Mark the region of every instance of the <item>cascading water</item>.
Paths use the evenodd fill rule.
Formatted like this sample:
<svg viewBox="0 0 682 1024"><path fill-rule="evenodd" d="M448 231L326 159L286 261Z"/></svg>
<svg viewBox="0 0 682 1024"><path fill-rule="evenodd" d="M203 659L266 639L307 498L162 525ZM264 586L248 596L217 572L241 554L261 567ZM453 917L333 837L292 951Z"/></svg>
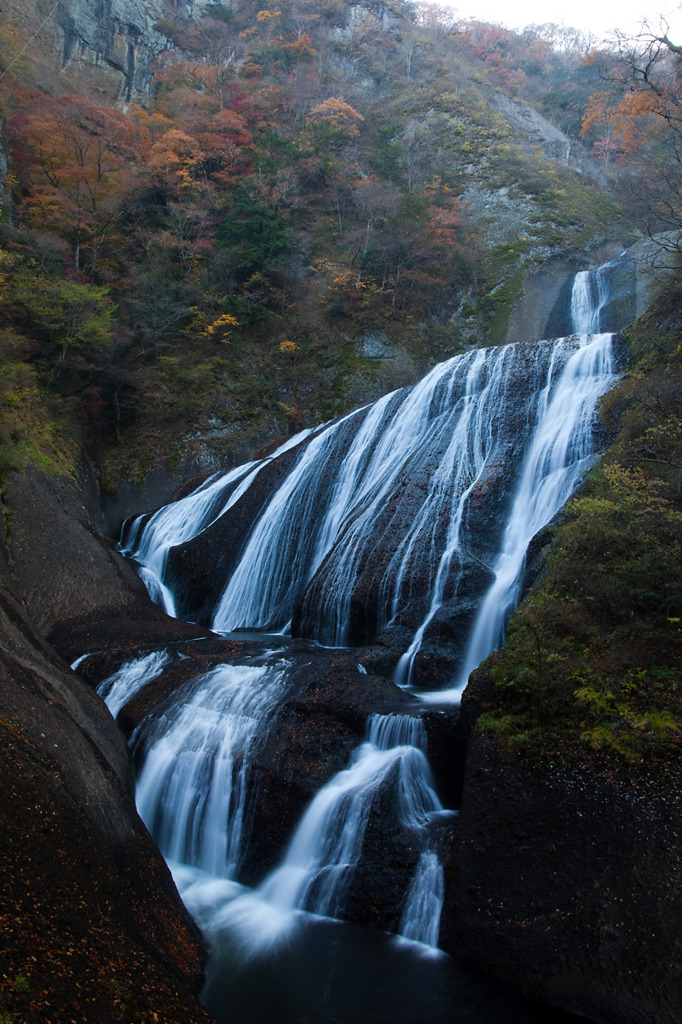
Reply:
<svg viewBox="0 0 682 1024"><path fill-rule="evenodd" d="M602 311L608 300L609 292L608 282L605 268L600 268L595 271L581 271L575 275L571 296L571 307L570 311L573 330L577 333L585 334L598 332L600 328L600 320Z"/></svg>
<svg viewBox="0 0 682 1024"><path fill-rule="evenodd" d="M222 665L205 675L198 676L173 698L173 702L164 715L142 723L133 736L131 745L145 750L136 790L138 810L168 860L198 867L218 878L234 878L244 852L243 840L248 834L249 773L258 746L267 740L268 729L285 694L283 665L268 664L259 666Z"/></svg>
<svg viewBox="0 0 682 1024"><path fill-rule="evenodd" d="M170 659L166 652L159 651L124 664L117 672L103 680L96 690L104 700L113 717L117 717L120 710L143 686L160 676Z"/></svg>
<svg viewBox="0 0 682 1024"><path fill-rule="evenodd" d="M415 662L462 597L471 603L467 638L445 690L418 693L427 702L457 702L471 670L502 641L506 620L517 599L528 543L570 496L595 454L594 427L596 404L615 376L610 334L594 334L607 293L597 282L578 274L574 285L573 318L577 335L552 341L473 351L435 367L419 385L392 394L333 423L296 436L263 462L252 463L210 480L186 498L128 526L121 548L138 561L152 596L172 614L176 606L170 563L175 549L199 536L230 536L229 524L259 473L286 454L292 465L280 474L235 557L213 608L211 622L215 630L292 630L331 647L363 642L394 626L410 632L393 677L402 688L412 685ZM365 735L346 768L332 776L310 801L278 866L252 891L239 884L239 866L248 855L251 764L267 743L270 730L289 694L286 658L279 653L252 664L222 664L188 682L162 708L140 722L132 740L139 760L138 807L173 868L180 892L211 944L216 962L253 960L286 935L292 949L297 924L323 917L344 917L374 807L391 808L393 832L409 836L412 872L395 907L394 931L414 942L436 948L445 880L433 827L447 816L435 791L426 754L424 726L417 714L371 715ZM99 687L114 714L144 685L165 671L170 655L160 652L125 666Z"/></svg>
<svg viewBox="0 0 682 1024"><path fill-rule="evenodd" d="M444 877L442 865L435 851L427 849L421 853L419 862L407 894L405 906L397 932L406 938L434 948L438 946L440 920L444 894Z"/></svg>
<svg viewBox="0 0 682 1024"><path fill-rule="evenodd" d="M532 460L538 464L524 502L535 504L525 542L559 510L593 453L592 428L596 402L614 379L608 336L583 336L474 352L439 365L416 387L395 393L299 441L296 461L263 509L231 571L212 615L212 627L223 632L237 629L286 630L293 620L298 633L330 646L369 642L394 622L413 631L395 678L401 684L409 683L414 660L428 634L457 601L460 588L471 587L473 566L481 599L488 586L485 577L500 577L495 554L503 549L514 492ZM258 466L224 477L225 484L242 480L215 513L219 480L161 512L127 540L127 550L167 586L162 568L172 548L214 528L241 499ZM568 417L563 439L549 437L558 410ZM579 433L580 443L569 442L572 430ZM149 539L153 530L162 535L157 543Z"/></svg>
<svg viewBox="0 0 682 1024"><path fill-rule="evenodd" d="M597 401L614 379L614 363L610 334L601 334L594 337L575 352L564 367L559 380L555 382L554 367L550 364L547 383L540 396L538 422L508 516L499 552L494 565L494 581L481 603L456 686L445 693L422 694L423 699L457 699L466 685L470 673L490 653L503 643L505 622L518 599L521 573L529 543L538 531L551 520L572 494L581 477L593 460L592 417Z"/></svg>
<svg viewBox="0 0 682 1024"><path fill-rule="evenodd" d="M175 692L161 714L155 713L143 719L131 737L132 751L140 754L136 796L138 810L167 860L199 868L218 878L233 879L243 856L248 835L249 779L252 762L259 747L265 744L279 708L287 694L285 663L265 657L262 665L221 664L208 673L197 675ZM159 677L172 658L163 650L125 664L97 688L113 715L145 686Z"/></svg>
<svg viewBox="0 0 682 1024"><path fill-rule="evenodd" d="M350 767L337 774L317 793L297 828L283 863L262 885L260 892L265 900L282 910L304 909L317 914L336 917L342 913L345 893L361 854L364 834L373 800L391 777L396 817L401 826L418 834L433 815L444 811L434 791L429 766L424 751L426 739L422 723L413 717L399 715L375 716L370 719L368 740L357 749Z"/></svg>
<svg viewBox="0 0 682 1024"><path fill-rule="evenodd" d="M332 482L326 482L328 451L351 426L347 420L331 425L302 452L299 460L264 511L214 613L213 627L227 631L237 628L281 628L292 618L297 600L301 598L305 634L331 646L346 646L351 634L351 604L367 573L378 579L372 610L376 618L375 632L395 618L412 593L415 576L427 574L427 592L444 587L447 570L438 573L443 547L449 553L448 570L460 549L458 527L466 510L467 499L492 465L502 458L506 442L496 428L496 420L513 401L522 373L536 397L554 346L546 343L531 350L522 346L474 352L439 365L413 389L387 396L352 422L356 435ZM533 403L520 415L522 432L535 427ZM404 493L409 484L420 486L419 502L411 509ZM388 564L374 565L379 545ZM325 495L316 502L320 481L324 481ZM400 518L410 513L408 528L401 528Z"/></svg>
<svg viewBox="0 0 682 1024"><path fill-rule="evenodd" d="M140 516L125 524L119 548L124 555L135 558L140 568L140 575L153 600L172 616L176 616L175 596L165 581L166 560L170 549L199 534L224 514L241 498L270 459L265 459L257 463L247 463L219 476L213 475L183 500L163 507L150 517ZM313 431L305 430L291 438L278 448L271 458L281 456L304 440Z"/></svg>

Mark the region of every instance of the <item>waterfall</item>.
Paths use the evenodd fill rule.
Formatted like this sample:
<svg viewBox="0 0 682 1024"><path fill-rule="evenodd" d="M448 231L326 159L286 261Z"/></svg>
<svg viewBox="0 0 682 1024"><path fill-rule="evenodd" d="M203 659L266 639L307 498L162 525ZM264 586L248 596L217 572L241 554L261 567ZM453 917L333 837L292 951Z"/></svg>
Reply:
<svg viewBox="0 0 682 1024"><path fill-rule="evenodd" d="M233 543L233 522L241 529L209 613L214 630L288 631L326 646L360 645L388 635L401 637L393 681L427 703L458 702L471 670L503 641L506 621L518 599L528 544L567 501L594 458L597 402L616 378L611 334L598 333L600 310L609 297L606 275L576 275L571 309L576 334L554 340L472 351L434 367L421 382L289 440L270 456L211 478L184 499L127 525L120 547L136 561L153 597L173 615L176 610L177 547L203 557ZM310 915L343 919L362 869L363 850L378 826L405 843L404 889L396 898L392 927L403 937L428 947L437 946L445 879L436 828L448 814L437 797L426 752L425 728L419 714L373 714L348 764L325 782L303 813L278 864L255 889L246 891L238 879L248 851L254 793L252 766L267 744L273 723L291 694L286 658L279 652L240 664L221 664L188 680L139 724L131 740L139 770L137 797L139 811L171 865L184 899L213 942L259 954ZM129 663L99 686L113 714L169 665L169 654L157 652ZM447 648L443 661L454 666L438 692L419 687L416 666L454 619L458 647ZM247 503L254 494L258 513L249 516Z"/></svg>
<svg viewBox="0 0 682 1024"><path fill-rule="evenodd" d="M424 699L437 701L458 698L466 685L470 673L490 653L503 643L505 622L517 602L521 575L529 543L538 531L551 520L572 494L579 480L594 458L592 414L599 398L613 381L615 373L610 334L603 334L582 345L571 357L555 385L554 367L550 365L547 382L539 398L540 415L508 516L499 552L494 565L494 580L479 608L457 684L450 691L421 694Z"/></svg>
<svg viewBox="0 0 682 1024"><path fill-rule="evenodd" d="M317 495L321 485L320 468L324 466L348 421L358 414L353 413L312 439L256 524L240 561L231 577L214 613L213 628L227 632L242 627L273 629L286 627L291 618L293 604L301 583L311 571L321 559L314 533L301 536L301 523L307 523L313 518Z"/></svg>
<svg viewBox="0 0 682 1024"><path fill-rule="evenodd" d="M529 514L526 544L566 500L593 452L592 427L597 400L614 379L608 336L581 335L552 341L473 351L436 366L417 386L398 391L325 427L298 436L265 461L273 462L295 447L293 465L271 493L232 566L213 611L211 627L223 632L237 629L290 630L331 647L370 642L394 622L412 630L395 676L400 685L410 684L415 660L427 638L456 604L461 588L487 590L485 576L500 578L499 553L509 547L508 517L522 517L521 497L514 507L513 494L532 460L539 466L524 494ZM160 510L150 521L134 523L123 546L168 591L162 600L168 611L174 607L164 568L174 546L190 546L193 537L215 533L217 547L230 541L230 511L242 498L265 463L250 464L209 482L188 498ZM568 424L559 438L550 438L554 416ZM579 431L580 445L568 440L573 429ZM546 455L532 454L539 445Z"/></svg>
<svg viewBox="0 0 682 1024"><path fill-rule="evenodd" d="M306 449L263 513L217 607L212 625L218 629L282 627L292 616L294 602L324 561L324 579L318 584L313 598L303 597L303 613L309 615L305 633L333 647L349 643L350 605L361 571L379 541L392 551L390 566L383 575L379 614L382 625L394 617L404 594L409 591L415 566L436 578L443 530L456 535L463 501L498 451L494 428L496 414L510 397L513 375L528 354L510 348L475 352L439 365L416 387L384 397L365 414L354 440L326 494L323 506L314 500L327 468L328 451L347 422L332 425ZM395 523L402 504L401 491L412 478L423 480L428 493L405 536L399 535ZM539 347L541 363L548 349Z"/></svg>
<svg viewBox="0 0 682 1024"><path fill-rule="evenodd" d="M218 878L233 878L244 854L244 842L248 834L249 779L251 764L259 746L265 743L277 711L286 693L283 664L251 666L224 664L194 679L175 695L164 713L142 722L132 737L133 749L144 753L135 795L139 812L168 860L200 868Z"/></svg>
<svg viewBox="0 0 682 1024"><path fill-rule="evenodd" d="M236 880L249 837L250 769L259 749L265 745L279 708L288 695L286 663L266 656L261 665L222 665L191 679L139 724L130 741L139 763L136 799L138 810L166 858L192 885L197 877L186 869L198 869L212 879ZM426 842L424 829L433 819L446 813L435 792L426 753L426 736L422 720L405 714L373 715L368 720L367 738L356 751L348 768L336 774L315 796L296 829L282 862L247 900L252 909L256 902L269 925L268 936L278 936L282 926L292 924L296 910L331 917L343 916L344 902L362 854L364 835L373 803L380 793L389 791L396 824L412 833L417 846ZM424 847L409 890L398 931L413 940L436 947L442 899L442 869L435 853ZM142 688L159 677L172 660L166 651L157 651L126 663L97 688L114 716ZM237 922L244 907L244 897L231 911ZM272 932L273 919L281 925Z"/></svg>
<svg viewBox="0 0 682 1024"><path fill-rule="evenodd" d="M433 814L444 811L433 789L429 765L421 745L425 742L422 724L409 716L392 715L387 717L375 715L370 719L368 739L357 750L349 767L335 775L316 795L297 828L282 864L262 885L260 893L265 900L282 910L303 909L326 916L339 916L342 912L344 898L354 870L359 862L367 822L373 801L383 786L390 783L394 793L395 813L402 826L417 831L423 828Z"/></svg>
<svg viewBox="0 0 682 1024"><path fill-rule="evenodd" d="M442 866L437 855L433 850L427 849L421 853L419 862L407 893L406 901L398 931L404 937L431 947L437 947L438 943L440 918L444 896L444 879Z"/></svg>
<svg viewBox="0 0 682 1024"><path fill-rule="evenodd" d="M104 699L111 714L115 719L123 706L144 686L158 677L170 661L169 655L161 650L126 663L116 672L101 682L97 689L98 694Z"/></svg>
<svg viewBox="0 0 682 1024"><path fill-rule="evenodd" d="M434 790L425 750L426 738L422 721L409 715L373 715L368 722L367 739L357 748L348 767L334 775L313 799L296 828L281 864L253 891L218 889L200 877L175 870L178 882L194 909L202 915L207 928L217 934L229 934L238 941L242 955L257 955L286 936L302 921L302 913L342 918L347 897L362 855L365 833L374 803L382 795L384 812L392 814L392 827L408 830L411 845L421 852L405 901L402 918L395 923L400 934L425 946L436 947L443 896L443 873L437 856L429 846L429 824L452 813L444 810Z"/></svg>
<svg viewBox="0 0 682 1024"><path fill-rule="evenodd" d="M594 271L582 271L575 274L571 295L571 305L570 310L572 327L575 332L581 334L587 334L598 332L600 327L600 313L608 300L609 294L608 281L605 267L601 267Z"/></svg>
<svg viewBox="0 0 682 1024"><path fill-rule="evenodd" d="M266 652L264 665L220 665L210 672L193 677L167 700L165 710L143 718L133 734L130 745L141 763L136 788L136 804L139 812L167 860L201 868L218 878L232 878L240 863L248 833L249 778L252 760L266 740L278 709L287 694L285 664L279 660L272 665ZM172 660L167 651L156 651L125 663L97 688L114 718L128 701L145 686L160 677Z"/></svg>

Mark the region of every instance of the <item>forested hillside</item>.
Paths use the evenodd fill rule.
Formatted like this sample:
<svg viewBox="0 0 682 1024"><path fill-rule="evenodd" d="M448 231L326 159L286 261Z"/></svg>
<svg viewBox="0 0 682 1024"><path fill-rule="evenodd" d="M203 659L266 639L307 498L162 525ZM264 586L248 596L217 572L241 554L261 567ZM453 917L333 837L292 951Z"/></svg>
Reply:
<svg viewBox="0 0 682 1024"><path fill-rule="evenodd" d="M317 421L418 377L429 364L466 348L502 342L526 272L556 257L583 265L606 239L622 246L633 239L638 221L618 190L621 157L628 157L629 179L638 153L651 145L652 115L644 103L632 112L627 82L602 74L618 55L595 52L580 34L547 26L517 34L484 23L458 22L444 9L408 4L296 3L260 10L251 4L214 4L158 20L153 27L162 41L142 103L69 91L80 81L69 57L58 76L44 72L39 37L21 48L6 29L1 44L3 144L8 160L0 234L3 385L12 412L4 416L0 461L5 471L33 460L59 471L70 463L74 433L101 465L103 487L115 487L121 476L217 449L219 459Z"/></svg>

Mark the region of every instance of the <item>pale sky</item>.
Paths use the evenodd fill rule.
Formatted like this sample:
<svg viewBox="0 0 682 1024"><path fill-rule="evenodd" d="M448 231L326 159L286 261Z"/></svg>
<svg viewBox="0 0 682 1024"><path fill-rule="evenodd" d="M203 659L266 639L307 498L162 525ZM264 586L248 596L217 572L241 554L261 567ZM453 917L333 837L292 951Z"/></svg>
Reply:
<svg viewBox="0 0 682 1024"><path fill-rule="evenodd" d="M653 0L441 0L443 6L451 7L463 18L472 18L505 25L510 28L522 28L530 24L556 23L590 32L599 40L612 34L616 28L630 34L638 31L644 18L648 18L652 26L657 30L661 13L665 16L670 28L670 38L675 42L682 43L682 3L662 0L658 3Z"/></svg>

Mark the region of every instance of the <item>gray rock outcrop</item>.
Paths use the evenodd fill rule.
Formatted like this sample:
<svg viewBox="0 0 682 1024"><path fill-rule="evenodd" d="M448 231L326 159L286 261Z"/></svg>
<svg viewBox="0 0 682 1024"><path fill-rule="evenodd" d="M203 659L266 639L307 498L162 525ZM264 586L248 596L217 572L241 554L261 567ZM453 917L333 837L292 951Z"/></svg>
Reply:
<svg viewBox="0 0 682 1024"><path fill-rule="evenodd" d="M92 3L87 0L68 0L56 5L40 0L36 3L19 0L3 13L17 46L17 59L22 61L23 73L35 78L37 84L57 92L81 91L106 102L138 102L147 96L151 77L151 65L156 56L172 44L155 26L160 18L184 8L189 14L205 5L206 0L102 0Z"/></svg>

